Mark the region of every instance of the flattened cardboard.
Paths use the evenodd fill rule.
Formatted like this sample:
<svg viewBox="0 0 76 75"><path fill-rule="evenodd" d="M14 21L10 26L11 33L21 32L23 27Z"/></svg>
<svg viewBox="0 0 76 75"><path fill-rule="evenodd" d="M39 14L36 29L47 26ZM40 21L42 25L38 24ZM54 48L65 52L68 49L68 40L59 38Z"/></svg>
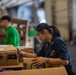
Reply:
<svg viewBox="0 0 76 75"><path fill-rule="evenodd" d="M0 66L0 68L7 68L5 69L14 68L23 68L23 63L18 63L18 65L10 65L4 66Z"/></svg>
<svg viewBox="0 0 76 75"><path fill-rule="evenodd" d="M68 75L64 67L55 67L53 68L49 68L41 69L37 69L27 70L17 71L5 72L0 72L0 75Z"/></svg>
<svg viewBox="0 0 76 75"><path fill-rule="evenodd" d="M9 52L7 53L12 52L17 52L17 48L12 45L0 45L0 48L3 48L3 50L0 50L0 53L6 53Z"/></svg>

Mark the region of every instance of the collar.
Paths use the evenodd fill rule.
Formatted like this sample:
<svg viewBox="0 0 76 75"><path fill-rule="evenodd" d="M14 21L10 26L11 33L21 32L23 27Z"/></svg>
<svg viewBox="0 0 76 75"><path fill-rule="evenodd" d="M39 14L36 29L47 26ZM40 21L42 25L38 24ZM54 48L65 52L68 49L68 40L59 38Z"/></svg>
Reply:
<svg viewBox="0 0 76 75"><path fill-rule="evenodd" d="M53 36L50 42L49 44L48 42L48 46L51 45L53 45L55 40L56 37L57 39L57 36Z"/></svg>

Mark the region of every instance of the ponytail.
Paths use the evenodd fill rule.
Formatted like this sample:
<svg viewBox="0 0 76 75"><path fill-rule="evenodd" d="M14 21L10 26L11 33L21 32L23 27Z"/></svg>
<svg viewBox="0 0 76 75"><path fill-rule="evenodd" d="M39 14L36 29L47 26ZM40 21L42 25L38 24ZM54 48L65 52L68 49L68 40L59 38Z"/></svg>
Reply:
<svg viewBox="0 0 76 75"><path fill-rule="evenodd" d="M60 32L57 27L53 26L49 26L50 29L54 36L62 37L61 36Z"/></svg>

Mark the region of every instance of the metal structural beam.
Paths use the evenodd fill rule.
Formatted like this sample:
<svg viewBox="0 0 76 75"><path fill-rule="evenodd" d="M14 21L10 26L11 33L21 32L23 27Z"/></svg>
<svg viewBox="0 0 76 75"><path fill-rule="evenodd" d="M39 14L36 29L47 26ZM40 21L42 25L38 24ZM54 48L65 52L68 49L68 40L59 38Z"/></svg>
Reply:
<svg viewBox="0 0 76 75"><path fill-rule="evenodd" d="M0 5L2 5L6 7L6 8L10 8L16 6L26 3L30 1L33 1L31 0L0 0Z"/></svg>

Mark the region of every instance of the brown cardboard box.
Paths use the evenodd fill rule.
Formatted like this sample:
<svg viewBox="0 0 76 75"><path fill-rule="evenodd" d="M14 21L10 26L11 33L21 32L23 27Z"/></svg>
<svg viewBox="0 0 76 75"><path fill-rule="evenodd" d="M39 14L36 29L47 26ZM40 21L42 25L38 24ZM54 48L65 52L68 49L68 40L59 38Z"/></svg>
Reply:
<svg viewBox="0 0 76 75"><path fill-rule="evenodd" d="M19 60L17 57L16 52L11 52L13 53L9 53L6 55L7 57L6 65L17 65Z"/></svg>
<svg viewBox="0 0 76 75"><path fill-rule="evenodd" d="M0 55L1 59L0 62L0 66L5 65L17 65L18 64L17 55L16 57L17 49L12 45L0 45Z"/></svg>
<svg viewBox="0 0 76 75"><path fill-rule="evenodd" d="M17 48L20 50L25 51L23 52L33 53L33 49L34 50L32 47L28 46L18 46Z"/></svg>
<svg viewBox="0 0 76 75"><path fill-rule="evenodd" d="M4 65L6 62L7 61L6 54L4 54L0 53L0 65Z"/></svg>
<svg viewBox="0 0 76 75"><path fill-rule="evenodd" d="M32 64L32 60L36 58L25 58L24 56L23 61L24 65L25 63L26 69L37 69L44 68L48 68L52 67L50 68L55 67L59 67L63 65L52 65L45 63L40 66L35 66Z"/></svg>
<svg viewBox="0 0 76 75"><path fill-rule="evenodd" d="M28 46L18 46L17 48L22 51L30 53L33 53L34 49L32 47ZM23 62L23 59L21 58L19 58L19 62Z"/></svg>
<svg viewBox="0 0 76 75"><path fill-rule="evenodd" d="M23 63L26 64L26 69L37 69L37 67L32 64L32 60L36 58L23 58Z"/></svg>
<svg viewBox="0 0 76 75"><path fill-rule="evenodd" d="M55 67L53 68L49 68L41 69L37 69L27 70L17 71L5 72L0 72L0 75L68 75L64 67Z"/></svg>

